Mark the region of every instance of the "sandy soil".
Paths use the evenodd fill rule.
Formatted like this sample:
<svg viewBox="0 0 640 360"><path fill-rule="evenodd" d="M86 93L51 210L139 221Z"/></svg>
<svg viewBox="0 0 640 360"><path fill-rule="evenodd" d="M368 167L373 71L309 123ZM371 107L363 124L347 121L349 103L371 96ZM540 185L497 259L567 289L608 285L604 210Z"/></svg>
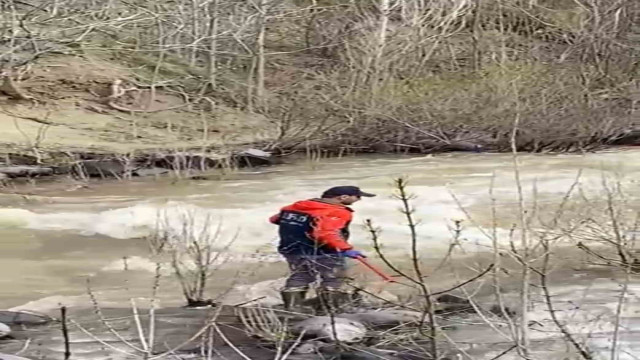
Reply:
<svg viewBox="0 0 640 360"><path fill-rule="evenodd" d="M221 106L212 111L208 109L201 111L194 106L187 106L182 95L159 89L154 102L147 108L153 111L129 113L112 109L100 101L109 91L110 84L116 79L124 79L127 88L133 84L126 81L134 78L132 72L118 65L91 58L56 55L38 61L20 83L21 89L35 99L34 101L18 101L0 96L0 146L5 150L27 150L36 146L43 150L87 150L125 153L137 150L160 148L169 149L212 145L217 146L243 143L269 138L274 130L262 117ZM133 91L117 100L117 104L132 109L146 109L149 102L150 89L141 87L141 91Z"/></svg>

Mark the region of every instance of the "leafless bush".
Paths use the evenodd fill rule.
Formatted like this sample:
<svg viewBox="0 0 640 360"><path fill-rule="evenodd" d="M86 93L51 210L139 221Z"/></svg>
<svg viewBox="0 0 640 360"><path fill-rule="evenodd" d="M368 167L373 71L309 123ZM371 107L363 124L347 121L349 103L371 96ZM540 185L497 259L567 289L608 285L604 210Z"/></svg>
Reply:
<svg viewBox="0 0 640 360"><path fill-rule="evenodd" d="M457 0L410 1L378 0L369 2L264 0L249 2L221 0L168 3L111 1L106 3L57 0L54 5L31 6L17 1L3 1L3 36L10 41L0 58L19 89L19 70L49 53L87 53L114 58L134 69L136 79L127 79L147 94L149 103L137 110L149 112L159 90L179 94L185 99L184 110L200 114L208 101L266 114L278 134L266 147L286 151L297 150L307 140L328 150L418 152L480 149L507 150L515 102L506 95L515 78L520 84L522 125L518 134L519 151L588 151L612 142L632 126L637 106L637 26L633 23L640 10L636 1L550 1L507 0L493 1ZM165 127L173 133L180 124L170 118Z"/></svg>
<svg viewBox="0 0 640 360"><path fill-rule="evenodd" d="M158 359L164 359L172 356L178 351L195 343L197 339L202 338L206 340L213 330L219 331L216 322L222 308L208 314L203 326L197 330L181 343L169 348L166 343L160 345L157 336L157 326L158 316L155 312L158 308L158 292L160 285L162 263L157 262L151 290L151 297L147 299L149 307L143 310L137 300L132 297L130 300L132 315L129 317L109 318L105 316L104 311L95 293L92 289L89 281L87 281L87 290L95 313L103 330L107 331L108 336L104 338L96 333L101 327L91 326L83 322L73 319L69 321L84 334L115 354L122 354L132 358L145 360Z"/></svg>
<svg viewBox="0 0 640 360"><path fill-rule="evenodd" d="M583 218L579 230L571 233L571 240L583 251L588 255L594 265L617 267L624 270L638 271L640 263L638 256L636 240L639 234L640 215L632 205L633 199L629 197L627 187L619 176L611 177L602 175L602 190L594 196L583 193L579 200L581 204L590 206L584 211Z"/></svg>
<svg viewBox="0 0 640 360"><path fill-rule="evenodd" d="M489 194L491 198L491 220L488 227L481 226L463 207L469 222L481 232L492 243L494 268L492 282L496 305L494 310L508 325L509 334L496 331L511 338L521 357L534 352L529 336L531 321L523 321L536 312L540 322L540 310L545 312L544 320L557 329L557 334L581 359L595 359L604 351L611 352L612 356L623 351L621 341L624 317L623 309L627 301L631 274L635 271L638 263L635 242L638 214L630 204L631 199L624 190L621 180L603 176L602 187L599 192L583 187L580 171L574 181L553 203L546 201L542 207L536 183L528 194L520 178L515 179L518 184L518 211L514 211L512 204L507 211L502 210L497 202L492 184ZM583 308L578 305L582 300L570 299L573 310L567 309L567 300L557 298L563 285L553 283L562 279L555 276L557 272L567 271L574 268L583 273L593 270L612 269L615 278L611 291L620 294L610 322L614 341L604 349L595 349L582 326L599 322L601 315L587 307ZM520 297L517 304L505 304L506 286L513 286L512 274L519 270L521 274L519 291L528 295ZM508 231L499 231L497 221L514 223ZM571 311L579 312L581 320L574 320ZM577 248L585 253L586 258L580 260ZM511 312L513 305L520 309L516 314ZM584 292L589 293L589 285L585 285ZM495 320L485 318L488 324Z"/></svg>
<svg viewBox="0 0 640 360"><path fill-rule="evenodd" d="M381 229L374 226L371 220L366 220L366 227L370 234L376 253L387 266L398 276L399 280L405 280L399 283L409 288L411 293L417 293L419 301L409 304L396 304L404 308L416 309L420 311L422 316L417 328L419 337L417 338L414 330L409 327L400 327L393 332L389 333L389 337L382 342L414 342L420 338L426 339L428 345L424 354L430 358L437 359L446 354L438 343L445 334L439 327L436 312L437 296L453 291L477 280L491 271L493 264L483 270L478 270L476 275L468 279L462 281L450 288L437 291L433 291L430 282L443 268L450 259L455 248L459 246L460 224L456 223L453 230L454 238L448 252L444 256L438 267L427 273L421 257L419 226L420 220L415 218L415 210L410 202L416 197L409 192L408 180L404 178L395 178L394 185L396 192L395 197L402 205L400 209L406 220L409 233L410 262L409 269L404 269L402 265L389 259L383 250L383 246L380 236Z"/></svg>
<svg viewBox="0 0 640 360"><path fill-rule="evenodd" d="M322 91L323 104L337 114L340 124L317 138L324 147L330 149L345 146L371 151L417 152L486 149L505 151L510 148L511 122L518 106L522 125L517 133L518 150L535 152L592 150L611 143L625 130L633 126L637 87L629 51L630 36L638 31L628 23L639 12L637 4L627 1L597 3L558 1L535 2L516 0L488 2L481 1L407 2L381 0L369 3L346 4L335 2L314 14L308 30L326 52L329 48L340 64L314 77ZM519 100L510 96L511 83L519 82ZM596 47L586 45L598 38Z"/></svg>
<svg viewBox="0 0 640 360"><path fill-rule="evenodd" d="M185 210L169 219L168 214L160 214L156 231L148 239L153 251L159 255L169 254L172 268L181 286L183 295L189 306L213 305L213 301L205 298L205 292L212 275L228 260L228 249L235 240L235 236L228 240L222 239L222 222L215 223L212 215L208 214L201 216L194 211Z"/></svg>

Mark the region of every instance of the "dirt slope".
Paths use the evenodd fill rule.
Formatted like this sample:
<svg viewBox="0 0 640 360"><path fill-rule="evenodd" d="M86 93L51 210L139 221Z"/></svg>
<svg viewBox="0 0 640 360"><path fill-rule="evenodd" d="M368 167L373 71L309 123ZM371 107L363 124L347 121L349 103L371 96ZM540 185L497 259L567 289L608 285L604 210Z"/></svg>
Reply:
<svg viewBox="0 0 640 360"><path fill-rule="evenodd" d="M0 94L0 149L7 151L31 151L34 146L44 151L81 151L86 150L124 153L144 149L177 149L190 147L231 145L267 139L275 130L264 118L219 105L214 108L201 109L186 103L183 95L159 88L153 102L149 103L150 89L134 81L133 73L122 66L88 57L56 55L37 61L24 74L19 86L27 95L34 97L33 101L16 101ZM116 79L122 79L125 87L136 86L139 90L130 92L114 101L119 106L137 111L129 112L117 110L105 104L105 99L110 92L110 87Z"/></svg>

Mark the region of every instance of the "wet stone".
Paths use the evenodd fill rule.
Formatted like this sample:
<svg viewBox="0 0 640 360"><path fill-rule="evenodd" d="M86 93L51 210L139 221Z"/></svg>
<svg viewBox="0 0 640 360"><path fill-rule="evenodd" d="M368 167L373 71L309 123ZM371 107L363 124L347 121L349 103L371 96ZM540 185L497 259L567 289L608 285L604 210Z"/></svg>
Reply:
<svg viewBox="0 0 640 360"><path fill-rule="evenodd" d="M328 316L317 316L299 322L293 325L292 329L295 333L300 334L304 332L305 337L314 337L320 340L327 341L333 341L337 340L342 342L351 343L356 343L364 340L367 330L363 324L357 321L349 319L337 317L332 318Z"/></svg>
<svg viewBox="0 0 640 360"><path fill-rule="evenodd" d="M11 331L10 327L8 325L1 323L0 324L0 339L1 339L10 335Z"/></svg>
<svg viewBox="0 0 640 360"><path fill-rule="evenodd" d="M43 315L19 311L0 311L0 323L11 325L44 325L54 320L44 315Z"/></svg>
<svg viewBox="0 0 640 360"><path fill-rule="evenodd" d="M407 310L401 310L385 309L383 310L374 310L348 314L341 314L340 317L353 320L371 327L379 327L396 326L401 324L416 323L420 322L423 317L423 314L419 312Z"/></svg>

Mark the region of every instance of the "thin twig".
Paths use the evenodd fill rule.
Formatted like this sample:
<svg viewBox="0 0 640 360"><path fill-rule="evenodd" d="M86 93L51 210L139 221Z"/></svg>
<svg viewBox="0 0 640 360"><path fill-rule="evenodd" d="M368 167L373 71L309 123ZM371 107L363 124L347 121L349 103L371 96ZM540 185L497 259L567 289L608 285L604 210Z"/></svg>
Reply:
<svg viewBox="0 0 640 360"><path fill-rule="evenodd" d="M247 356L230 341L224 334L220 329L214 321L211 325L216 331L226 344L230 347L239 355L244 359L247 360L253 360Z"/></svg>

